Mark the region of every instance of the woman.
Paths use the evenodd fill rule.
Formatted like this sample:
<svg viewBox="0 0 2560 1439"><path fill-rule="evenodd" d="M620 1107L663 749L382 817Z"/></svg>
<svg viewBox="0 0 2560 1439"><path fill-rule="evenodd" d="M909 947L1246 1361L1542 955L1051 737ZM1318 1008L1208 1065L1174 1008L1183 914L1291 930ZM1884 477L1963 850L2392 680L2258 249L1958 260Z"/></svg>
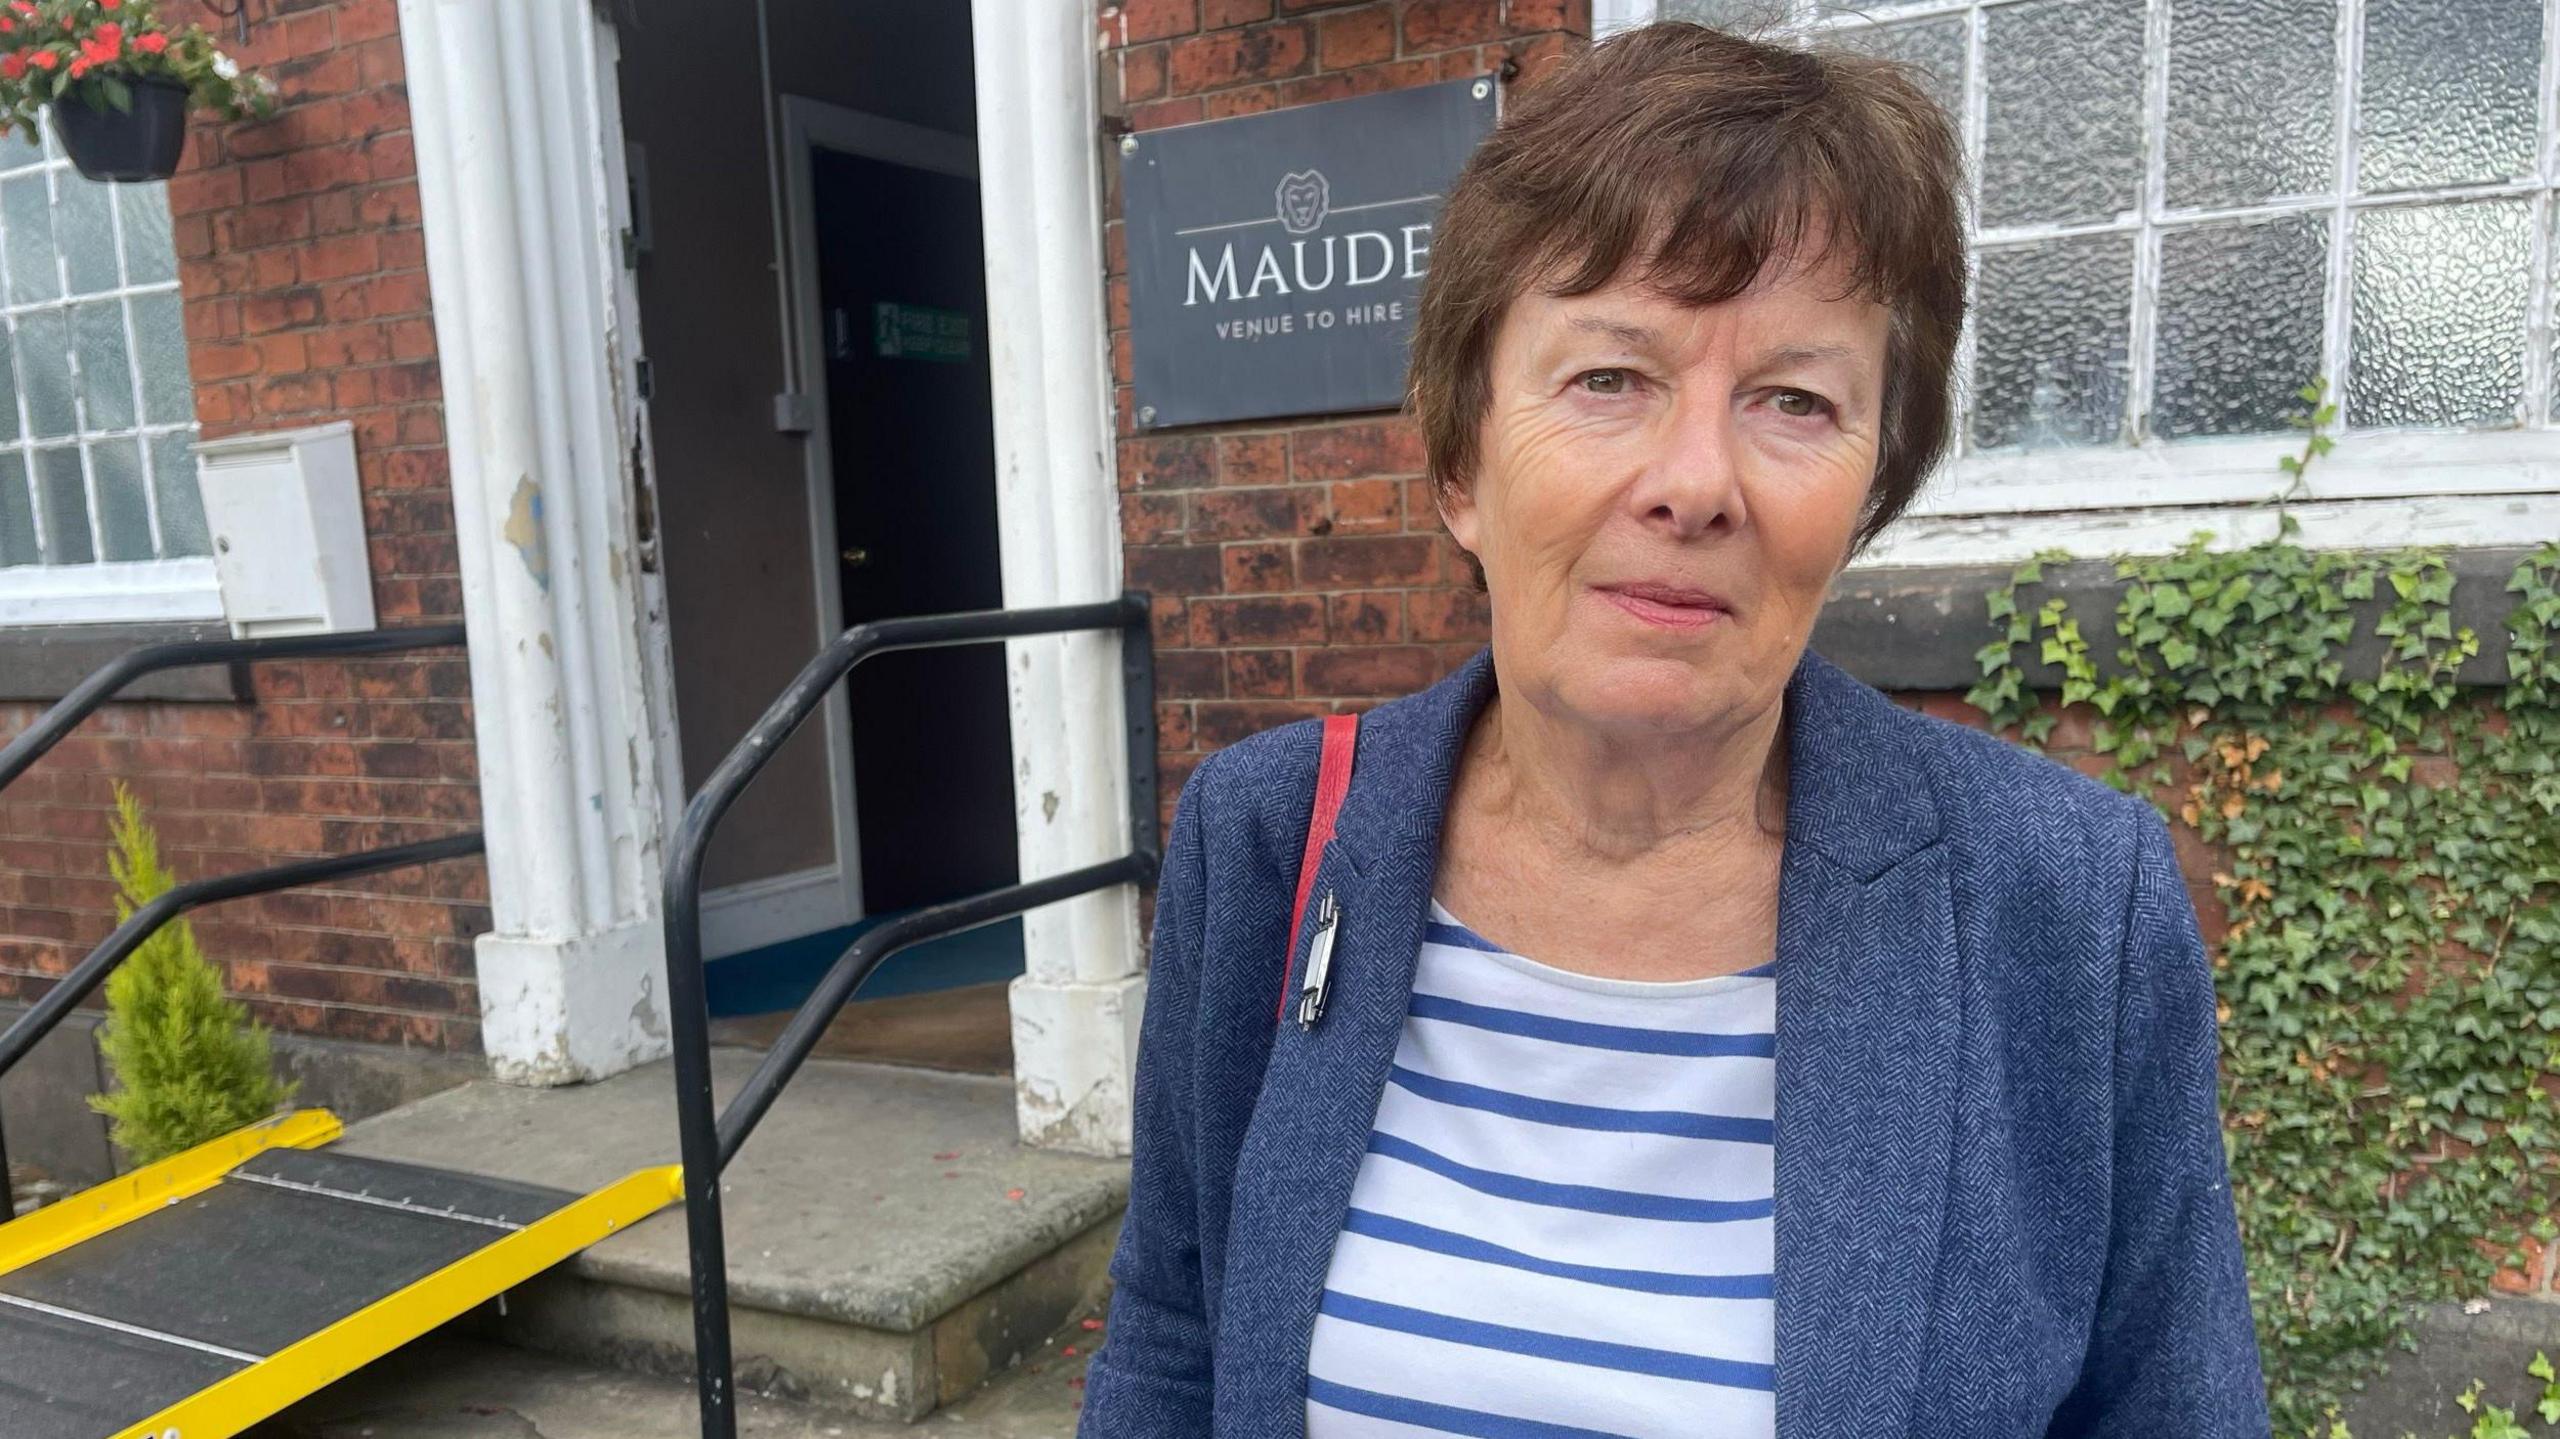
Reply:
<svg viewBox="0 0 2560 1439"><path fill-rule="evenodd" d="M2268 1425L2217 1116L2214 994L2167 830L2149 806L1990 736L1904 710L1804 648L1832 578L1904 509L1944 445L1964 290L1956 148L1947 121L1894 66L1663 24L1617 37L1524 97L1449 195L1414 343L1411 386L1446 524L1488 586L1492 646L1445 682L1364 717L1328 843L1315 722L1264 734L1210 758L1183 792L1162 877L1138 1077L1135 1169L1108 1342L1092 1367L1082 1433L1100 1439L1219 1436L2265 1436Z"/></svg>

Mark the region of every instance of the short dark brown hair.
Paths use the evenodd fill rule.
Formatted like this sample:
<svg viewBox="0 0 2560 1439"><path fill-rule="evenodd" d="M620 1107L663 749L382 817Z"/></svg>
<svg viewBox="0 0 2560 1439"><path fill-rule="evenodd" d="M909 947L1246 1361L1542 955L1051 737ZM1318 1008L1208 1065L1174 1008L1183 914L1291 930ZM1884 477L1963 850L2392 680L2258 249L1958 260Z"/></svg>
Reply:
<svg viewBox="0 0 2560 1439"><path fill-rule="evenodd" d="M1960 148L1950 119L1900 64L1844 51L1780 47L1690 23L1658 22L1599 43L1527 90L1466 165L1439 219L1412 346L1408 388L1436 488L1471 482L1490 389L1492 343L1509 305L1533 282L1561 297L1603 288L1635 261L1640 280L1679 302L1702 306L1741 295L1775 257L1840 261L1852 287L1891 310L1878 467L1851 553L1862 549L1905 510L1949 440L1951 375L1966 303Z"/></svg>

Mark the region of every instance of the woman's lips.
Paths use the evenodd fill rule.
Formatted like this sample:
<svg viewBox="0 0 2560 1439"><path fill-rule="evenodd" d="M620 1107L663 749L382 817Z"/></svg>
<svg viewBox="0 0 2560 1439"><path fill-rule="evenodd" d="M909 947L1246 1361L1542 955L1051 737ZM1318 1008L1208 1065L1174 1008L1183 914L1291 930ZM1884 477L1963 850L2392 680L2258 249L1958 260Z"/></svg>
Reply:
<svg viewBox="0 0 2560 1439"><path fill-rule="evenodd" d="M1648 624L1669 629L1697 629L1731 617L1730 607L1713 594L1688 587L1642 583L1596 586L1596 594L1622 611Z"/></svg>

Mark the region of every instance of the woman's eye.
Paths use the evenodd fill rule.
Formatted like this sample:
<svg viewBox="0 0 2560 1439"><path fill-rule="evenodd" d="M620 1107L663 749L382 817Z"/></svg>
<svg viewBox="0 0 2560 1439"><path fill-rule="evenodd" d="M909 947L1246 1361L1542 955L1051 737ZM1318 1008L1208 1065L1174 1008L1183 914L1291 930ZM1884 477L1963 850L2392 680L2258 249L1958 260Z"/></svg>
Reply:
<svg viewBox="0 0 2560 1439"><path fill-rule="evenodd" d="M1809 392L1792 389L1778 390L1773 396L1771 403L1780 413L1792 417L1811 417L1821 413L1829 406L1822 398Z"/></svg>
<svg viewBox="0 0 2560 1439"><path fill-rule="evenodd" d="M1589 393L1614 395L1626 392L1630 379L1628 372L1622 369L1605 368L1583 372L1578 378L1578 383Z"/></svg>

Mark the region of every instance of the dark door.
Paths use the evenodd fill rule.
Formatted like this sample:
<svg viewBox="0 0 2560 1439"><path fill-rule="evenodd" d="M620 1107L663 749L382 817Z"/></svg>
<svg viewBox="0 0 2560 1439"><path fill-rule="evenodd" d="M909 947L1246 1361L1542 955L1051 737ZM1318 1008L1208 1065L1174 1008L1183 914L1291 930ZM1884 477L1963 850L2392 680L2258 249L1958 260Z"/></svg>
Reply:
<svg viewBox="0 0 2560 1439"><path fill-rule="evenodd" d="M814 156L814 194L843 613L846 622L1002 606L978 190L976 181L820 149ZM887 654L865 663L848 681L865 908L877 916L1012 883L1018 876L1005 670L1001 645ZM1018 926L1011 928L1011 969L1020 969ZM984 973L953 973L952 982L992 977Z"/></svg>

